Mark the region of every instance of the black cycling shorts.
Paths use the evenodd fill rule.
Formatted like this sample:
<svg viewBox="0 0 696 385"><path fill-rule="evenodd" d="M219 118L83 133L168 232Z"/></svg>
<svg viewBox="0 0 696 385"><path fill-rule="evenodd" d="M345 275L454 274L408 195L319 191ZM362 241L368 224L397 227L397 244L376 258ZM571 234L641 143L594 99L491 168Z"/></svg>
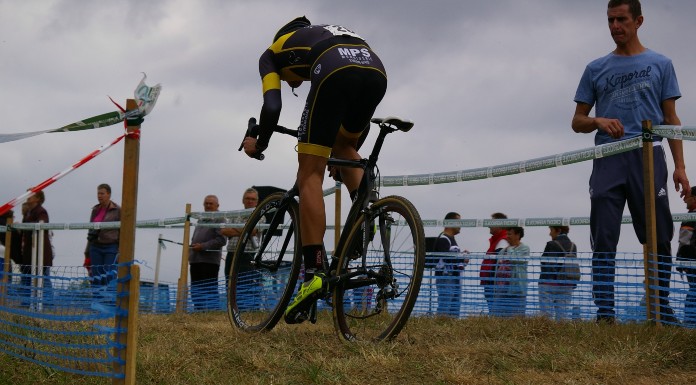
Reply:
<svg viewBox="0 0 696 385"><path fill-rule="evenodd" d="M378 56L361 40L352 38L343 40L350 43L340 43L332 46L319 55L311 68L311 86L301 121L298 138L298 152L325 157L329 157L339 131L346 136L358 138L369 122L386 91L387 85L386 73Z"/></svg>

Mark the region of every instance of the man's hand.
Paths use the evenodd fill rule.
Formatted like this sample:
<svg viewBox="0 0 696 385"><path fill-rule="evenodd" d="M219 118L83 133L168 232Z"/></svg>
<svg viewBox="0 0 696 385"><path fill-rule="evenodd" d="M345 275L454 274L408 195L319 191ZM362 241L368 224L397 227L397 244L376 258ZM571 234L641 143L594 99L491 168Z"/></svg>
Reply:
<svg viewBox="0 0 696 385"><path fill-rule="evenodd" d="M596 117L598 118L594 118L595 123L598 129L605 132L614 139L618 139L624 136L624 127L622 123L617 119L602 118Z"/></svg>
<svg viewBox="0 0 696 385"><path fill-rule="evenodd" d="M680 197L685 197L690 191L690 186L688 178L686 175L685 169L681 168L676 168L673 174L673 179L675 186L676 191L680 192ZM680 189L681 186L681 191Z"/></svg>
<svg viewBox="0 0 696 385"><path fill-rule="evenodd" d="M191 249L198 252L203 251L203 245L200 243L195 243L191 245Z"/></svg>

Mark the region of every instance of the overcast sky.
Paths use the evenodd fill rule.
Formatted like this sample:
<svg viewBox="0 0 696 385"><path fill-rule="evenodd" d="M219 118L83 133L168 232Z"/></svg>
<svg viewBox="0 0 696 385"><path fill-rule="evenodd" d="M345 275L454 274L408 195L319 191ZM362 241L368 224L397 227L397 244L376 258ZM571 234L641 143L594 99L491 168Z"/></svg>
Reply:
<svg viewBox="0 0 696 385"><path fill-rule="evenodd" d="M342 24L364 37L385 63L390 87L375 116L398 115L417 123L411 132L393 134L387 140L380 163L382 176L462 170L514 162L593 146L593 135L574 134L570 127L577 84L586 64L614 49L606 21L606 0L570 1L533 0L441 1L188 1L22 1L0 0L0 134L48 130L115 109L106 96L125 104L145 71L150 85L163 84L158 104L142 125L138 220L183 216L186 202L200 212L205 194L218 194L222 210L241 209L241 193L249 185L291 186L295 176L294 139L275 135L263 163L248 158L237 151L249 116L258 116L262 100L257 58L266 49L277 29L289 20L304 13L315 24ZM442 219L447 211L457 211L465 218L486 218L498 210L512 218L589 216L588 180L592 168L590 162L520 175L454 184L383 189L382 195L399 194L411 199L425 219ZM0 204L5 203L123 133L121 125L82 132L48 134L0 145ZM644 45L673 59L683 97L676 104L683 125L696 125L696 83L694 42L696 3L690 0L643 1L644 24L639 34ZM98 183L110 183L114 202L121 202L123 147L121 143L45 190L51 223L88 222ZM85 232L57 231L55 235L56 265L81 265ZM182 230L138 230L135 257L154 268L157 234L181 242ZM280 124L296 128L308 88L305 84L295 98L286 87ZM488 229L462 229L459 244L474 252L487 249ZM175 283L180 264L180 247L171 244L163 254L163 279ZM528 228L524 242L540 252L548 238L548 227ZM642 251L630 226L624 226L619 250L630 252ZM696 143L684 143L688 176L696 183ZM590 251L588 229L577 225L569 234L582 251ZM685 212L683 203L670 183L670 199L673 212ZM151 279L155 270L145 267L142 278ZM427 228L426 235L436 235L441 229ZM674 167L668 151L670 174Z"/></svg>

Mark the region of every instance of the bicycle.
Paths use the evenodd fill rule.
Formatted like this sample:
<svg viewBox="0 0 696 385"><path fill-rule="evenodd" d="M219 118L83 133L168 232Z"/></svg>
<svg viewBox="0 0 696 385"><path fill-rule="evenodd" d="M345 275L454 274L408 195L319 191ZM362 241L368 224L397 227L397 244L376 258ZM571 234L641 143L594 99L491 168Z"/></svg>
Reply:
<svg viewBox="0 0 696 385"><path fill-rule="evenodd" d="M328 284L324 294L321 298L331 309L335 327L340 337L348 341L365 340L388 340L396 337L406 324L418 296L425 263L425 239L422 221L418 212L411 202L400 196L379 197L379 171L377 164L378 156L387 134L397 131L408 132L414 123L393 117L371 120L381 128L369 158L357 160L328 159L328 166L361 168L365 171L357 195L353 202L331 259L325 257L323 262ZM244 226L234 255L228 282L228 314L232 325L249 332L269 332L280 319L299 285L298 281L303 265L299 227L298 189L296 184L285 193L274 193L259 203ZM274 131L296 136L297 131L278 126ZM310 321L315 323L319 304L315 302L310 315ZM251 118L247 135L254 135L255 119Z"/></svg>

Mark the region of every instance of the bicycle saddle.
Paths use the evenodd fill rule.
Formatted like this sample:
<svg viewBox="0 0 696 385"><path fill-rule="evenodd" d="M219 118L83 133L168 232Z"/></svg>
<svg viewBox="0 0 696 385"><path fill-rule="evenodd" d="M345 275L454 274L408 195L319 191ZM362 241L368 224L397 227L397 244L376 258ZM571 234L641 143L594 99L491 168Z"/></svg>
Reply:
<svg viewBox="0 0 696 385"><path fill-rule="evenodd" d="M398 117L393 116L389 116L385 118L375 118L371 119L371 122L381 125L382 124L390 125L403 132L407 132L413 127L414 123L408 120L402 119Z"/></svg>

